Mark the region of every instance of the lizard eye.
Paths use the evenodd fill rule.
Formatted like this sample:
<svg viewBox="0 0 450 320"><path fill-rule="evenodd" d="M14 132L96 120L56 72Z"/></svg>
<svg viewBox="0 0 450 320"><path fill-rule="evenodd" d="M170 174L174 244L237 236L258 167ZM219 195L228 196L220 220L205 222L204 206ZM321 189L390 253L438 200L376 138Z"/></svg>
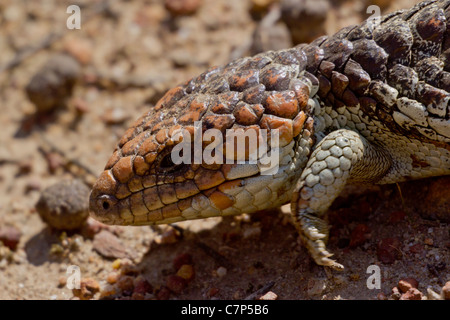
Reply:
<svg viewBox="0 0 450 320"><path fill-rule="evenodd" d="M158 163L158 168L162 171L166 173L170 173L174 172L183 167L183 164L175 164L172 159L171 154L169 151L168 153L162 156L161 157L159 162Z"/></svg>
<svg viewBox="0 0 450 320"><path fill-rule="evenodd" d="M168 154L163 157L159 163L159 167L166 169L168 169L174 167L175 165L172 160L171 155L169 152Z"/></svg>
<svg viewBox="0 0 450 320"><path fill-rule="evenodd" d="M106 195L104 195L98 198L98 204L100 208L101 208L106 212L112 208L115 204L116 202L113 198L113 197Z"/></svg>

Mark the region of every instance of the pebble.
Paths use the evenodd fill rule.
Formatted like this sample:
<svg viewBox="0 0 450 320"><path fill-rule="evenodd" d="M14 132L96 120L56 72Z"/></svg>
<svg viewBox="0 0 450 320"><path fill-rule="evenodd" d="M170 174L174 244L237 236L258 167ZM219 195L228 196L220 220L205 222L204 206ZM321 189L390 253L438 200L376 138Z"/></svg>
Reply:
<svg viewBox="0 0 450 320"><path fill-rule="evenodd" d="M171 275L169 276L168 276L166 281L166 285L168 289L176 294L180 294L187 285L187 281L179 276L175 275Z"/></svg>
<svg viewBox="0 0 450 320"><path fill-rule="evenodd" d="M95 235L105 229L110 229L110 226L108 226L90 217L88 217L86 221L83 225L81 230L81 234L86 238L91 239L93 239Z"/></svg>
<svg viewBox="0 0 450 320"><path fill-rule="evenodd" d="M126 275L132 275L136 276L140 272L139 267L134 264L130 259L126 258L125 259L121 259L120 264L121 274Z"/></svg>
<svg viewBox="0 0 450 320"><path fill-rule="evenodd" d="M58 283L58 287L61 288L65 287L67 283L67 277L65 276L61 276L60 278L59 276Z"/></svg>
<svg viewBox="0 0 450 320"><path fill-rule="evenodd" d="M397 287L393 287L395 288L392 288L391 297L392 299L396 300L400 299L401 295L402 295Z"/></svg>
<svg viewBox="0 0 450 320"><path fill-rule="evenodd" d="M401 221L406 217L406 213L402 210L398 210L398 211L391 212L388 219L390 223L396 223Z"/></svg>
<svg viewBox="0 0 450 320"><path fill-rule="evenodd" d="M58 54L49 59L47 63L34 75L26 87L26 92L29 99L35 106L37 112L45 112L53 110L64 105L67 98L71 96L74 87L81 73L81 69L79 63L72 56L65 54Z"/></svg>
<svg viewBox="0 0 450 320"><path fill-rule="evenodd" d="M160 289L156 294L156 298L159 300L168 300L170 296L170 290L166 287L164 286L160 288Z"/></svg>
<svg viewBox="0 0 450 320"><path fill-rule="evenodd" d="M112 268L117 270L118 269L121 267L121 259L116 259L112 264Z"/></svg>
<svg viewBox="0 0 450 320"><path fill-rule="evenodd" d="M3 244L5 246L9 248L10 250L15 251L22 235L21 231L15 227L11 226L2 226L4 227L0 227L0 240Z"/></svg>
<svg viewBox="0 0 450 320"><path fill-rule="evenodd" d="M383 238L379 243L377 249L377 256L380 261L386 264L390 264L394 263L394 261L401 258L401 241L397 238Z"/></svg>
<svg viewBox="0 0 450 320"><path fill-rule="evenodd" d="M419 244L415 244L410 247L409 246L409 251L412 253L419 254L417 253L422 253L424 250L425 249L423 245L418 243Z"/></svg>
<svg viewBox="0 0 450 320"><path fill-rule="evenodd" d="M323 293L327 287L326 280L324 279L309 279L308 281L307 288L307 292L308 296L314 296L319 295Z"/></svg>
<svg viewBox="0 0 450 320"><path fill-rule="evenodd" d="M415 288L412 288L408 290L408 291L401 295L400 300L422 300L423 295L419 290Z"/></svg>
<svg viewBox="0 0 450 320"><path fill-rule="evenodd" d="M194 13L198 10L202 3L202 0L165 0L164 4L166 8L171 14L175 16L190 15Z"/></svg>
<svg viewBox="0 0 450 320"><path fill-rule="evenodd" d="M445 300L450 300L450 281L449 281L443 286L442 291L442 295Z"/></svg>
<svg viewBox="0 0 450 320"><path fill-rule="evenodd" d="M380 292L377 294L377 300L388 300L388 298L384 293Z"/></svg>
<svg viewBox="0 0 450 320"><path fill-rule="evenodd" d="M219 289L215 287L211 287L208 291L207 296L208 298L216 296L219 292L220 291Z"/></svg>
<svg viewBox="0 0 450 320"><path fill-rule="evenodd" d="M227 274L227 270L226 268L221 266L222 267L220 267L216 270L217 276L221 278L225 276Z"/></svg>
<svg viewBox="0 0 450 320"><path fill-rule="evenodd" d="M116 284L116 285L124 294L128 293L130 293L126 295L131 295L134 289L134 278L130 276L129 276L124 275L120 276Z"/></svg>
<svg viewBox="0 0 450 320"><path fill-rule="evenodd" d="M259 238L261 234L262 231L260 226L258 225L254 225L246 227L245 226L243 233L243 239L250 239Z"/></svg>
<svg viewBox="0 0 450 320"><path fill-rule="evenodd" d="M273 293L275 292L270 291L268 292L259 298L259 300L276 300L278 298L277 294Z"/></svg>
<svg viewBox="0 0 450 320"><path fill-rule="evenodd" d="M85 222L89 215L88 206L88 200L90 189L79 180L63 180L43 190L39 199L36 205L36 209L43 221L47 223L50 227L61 230L72 230L81 228Z"/></svg>
<svg viewBox="0 0 450 320"><path fill-rule="evenodd" d="M88 300L93 298L96 293L100 291L100 287L99 283L95 280L91 278L86 278L81 280L80 285L80 289L73 289L72 291L75 297L76 297L82 300Z"/></svg>
<svg viewBox="0 0 450 320"><path fill-rule="evenodd" d="M416 279L412 278L404 278L399 281L397 286L399 290L403 293L405 293L409 290L413 288L418 288L418 282Z"/></svg>
<svg viewBox="0 0 450 320"><path fill-rule="evenodd" d="M157 238L156 242L162 244L172 244L178 242L181 236L179 231L172 227L167 227L169 228L165 231L164 231L160 237L161 238Z"/></svg>
<svg viewBox="0 0 450 320"><path fill-rule="evenodd" d="M109 284L113 284L117 283L118 280L120 275L118 272L112 272L107 275L106 280Z"/></svg>
<svg viewBox="0 0 450 320"><path fill-rule="evenodd" d="M186 253L182 253L174 258L173 263L174 268L175 270L179 270L183 265L192 265L193 263L192 257L190 254Z"/></svg>
<svg viewBox="0 0 450 320"><path fill-rule="evenodd" d="M89 64L92 60L93 50L92 44L86 39L82 38L77 38L71 37L73 38L67 38L63 45L65 51L76 59L82 64L85 65Z"/></svg>
<svg viewBox="0 0 450 320"><path fill-rule="evenodd" d="M105 111L101 117L102 120L108 125L113 125L120 124L126 121L130 118L130 114L126 112L125 111L124 109L116 107Z"/></svg>
<svg viewBox="0 0 450 320"><path fill-rule="evenodd" d="M441 300L443 299L440 294L436 293L433 289L429 287L428 289L427 287L427 299L430 300Z"/></svg>
<svg viewBox="0 0 450 320"><path fill-rule="evenodd" d="M193 280L195 274L194 269L192 265L185 264L180 267L177 272L176 275L179 276L189 282Z"/></svg>
<svg viewBox="0 0 450 320"><path fill-rule="evenodd" d="M366 242L370 235L370 231L369 227L365 224L358 224L352 231L350 236L350 240L349 247L351 248L355 248L361 245Z"/></svg>
<svg viewBox="0 0 450 320"><path fill-rule="evenodd" d="M153 292L153 288L151 284L143 277L142 276L138 276L135 280L134 290L133 293L138 293L143 295L144 297L146 293L151 293Z"/></svg>
<svg viewBox="0 0 450 320"><path fill-rule="evenodd" d="M95 235L93 242L93 249L97 252L102 256L106 258L116 259L120 259L129 257L130 250L123 245L119 239L114 235L108 231L104 230L99 233Z"/></svg>
<svg viewBox="0 0 450 320"><path fill-rule="evenodd" d="M41 182L41 180L35 177L32 177L27 180L24 188L24 192L27 194L32 191L40 191L42 187Z"/></svg>
<svg viewBox="0 0 450 320"><path fill-rule="evenodd" d="M320 36L325 34L324 23L327 17L327 14L330 10L330 3L326 0L306 0L302 1L292 0L283 0L280 2L281 10L281 19L288 27L293 38L294 44L303 43L308 43Z"/></svg>
<svg viewBox="0 0 450 320"><path fill-rule="evenodd" d="M278 16L275 14L268 14L258 25L254 32L252 37L252 41L250 49L250 54L255 54L271 50L279 50L292 47L293 46L290 33L287 27L284 23L278 21Z"/></svg>

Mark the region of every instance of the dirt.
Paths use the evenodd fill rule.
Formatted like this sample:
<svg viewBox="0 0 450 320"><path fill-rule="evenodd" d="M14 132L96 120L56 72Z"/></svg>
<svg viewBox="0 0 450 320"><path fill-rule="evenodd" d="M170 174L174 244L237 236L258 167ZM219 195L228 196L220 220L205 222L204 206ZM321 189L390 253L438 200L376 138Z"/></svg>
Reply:
<svg viewBox="0 0 450 320"><path fill-rule="evenodd" d="M17 248L12 250L0 245L0 299L74 299L74 293L66 285L72 266L78 266L82 279L92 278L102 289L91 298L200 299L242 299L256 293L256 299L270 289L272 298L285 299L391 299L400 298L392 293L401 279L415 278L423 299L432 298L427 288L438 293L450 278L448 178L438 178L383 187L349 188L330 210L331 233L328 247L345 267L343 272L331 271L313 264L285 213L288 208L235 217L217 218L180 223L173 227L110 227L105 230L114 235L129 255L118 260L104 257L94 246L95 233L106 229L91 221L91 226L75 232L53 230L40 218L35 206L43 190L63 179L78 178L92 184L92 177L100 173L119 139L129 125L160 98L165 91L214 65L220 65L261 48L267 49L293 44L289 29L281 23L277 24L275 36L255 45L254 32L274 1L238 0L189 1L195 9L170 13L162 0L134 1L114 1L105 9L99 1L81 1L81 29L67 30L66 21L70 15L66 10L70 2L52 0L25 2L0 0L0 70L8 65L7 69L0 72L1 129L0 140L0 228L13 225L21 234ZM67 100L50 112L36 114L36 106L27 98L26 87L34 75L53 57L61 52L71 54L81 65L82 73ZM412 0L362 2L352 1L326 1L327 10L313 20L320 24L308 28L330 34L349 24L360 22L368 16L365 11L369 4L379 4L384 12L411 6ZM131 290L119 290L113 278L119 273L125 274L136 282L144 279L149 285L144 295L134 294ZM193 273L180 273L175 260L187 256ZM20 55L43 42L52 32L58 36L27 57ZM380 270L380 288L371 288L372 276ZM106 288L115 288L114 295L105 294ZM124 271L128 263L134 271ZM7 64L19 57L15 65ZM170 277L178 272L179 278Z"/></svg>

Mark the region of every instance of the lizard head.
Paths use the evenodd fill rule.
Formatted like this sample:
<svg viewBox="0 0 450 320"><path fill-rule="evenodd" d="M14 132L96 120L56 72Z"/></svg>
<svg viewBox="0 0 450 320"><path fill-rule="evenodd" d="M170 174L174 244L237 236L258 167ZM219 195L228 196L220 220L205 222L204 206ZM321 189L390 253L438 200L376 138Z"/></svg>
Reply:
<svg viewBox="0 0 450 320"><path fill-rule="evenodd" d="M313 123L308 110L311 81L298 74L299 63L289 68L264 56L257 56L238 60L222 68L214 68L187 82L170 90L149 112L140 118L127 130L94 186L90 196L90 210L93 217L106 224L134 225L160 224L213 216L248 213L280 205L290 200L290 191L295 181L296 169L307 157L312 140ZM295 151L299 135L304 141L302 151Z"/></svg>

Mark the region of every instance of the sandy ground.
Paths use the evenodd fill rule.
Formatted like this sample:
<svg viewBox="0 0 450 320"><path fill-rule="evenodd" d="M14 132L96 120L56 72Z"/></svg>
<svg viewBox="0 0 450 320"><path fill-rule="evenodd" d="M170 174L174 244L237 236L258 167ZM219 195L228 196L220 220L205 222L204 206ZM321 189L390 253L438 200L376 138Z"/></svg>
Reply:
<svg viewBox="0 0 450 320"><path fill-rule="evenodd" d="M107 230L119 239L131 259L106 258L97 252L92 237L82 232L67 233L50 229L37 214L35 206L43 189L65 178L80 178L90 182L87 174L68 172L65 159L75 159L96 176L100 173L119 139L131 122L157 101L165 91L214 65L224 64L234 58L252 53L255 47L254 33L268 8L257 9L254 4L266 1L221 0L200 2L191 15L172 16L162 0L142 1L112 1L107 10L97 10L99 2L81 1L82 25L81 30L67 30L66 25L68 2L47 0L27 2L0 0L0 69L25 50L40 44L52 31L60 37L11 68L0 73L0 227L13 226L22 233L15 251L0 245L0 299L73 299L73 293L65 284L69 266L78 266L83 280L90 278L102 288L94 297L164 299L243 299L255 293L256 298L268 291L279 299L375 299L394 298L392 291L401 279L414 278L424 299L429 297L428 288L438 293L449 279L450 259L448 177L381 187L349 188L330 209L331 233L329 248L346 268L343 272L330 271L315 265L298 241L296 232L281 209L247 216L219 218L181 223L175 227L112 227ZM59 52L69 52L81 65L82 75L66 105L50 114L38 114L26 94L26 86L43 65ZM319 14L318 24L307 29L332 34L341 27L358 22L367 17L365 10L370 3L359 1L324 1L327 10ZM264 49L293 44L286 27L278 24L279 35L262 43ZM140 295L113 278L120 272L135 283L144 281L152 287ZM179 272L179 259L196 274L176 289ZM375 1L385 11L411 6L412 1L400 0L391 2ZM367 280L373 273L369 267L377 266L381 276L379 289L368 289ZM61 151L55 154L52 145ZM309 41L307 33L303 41Z"/></svg>

